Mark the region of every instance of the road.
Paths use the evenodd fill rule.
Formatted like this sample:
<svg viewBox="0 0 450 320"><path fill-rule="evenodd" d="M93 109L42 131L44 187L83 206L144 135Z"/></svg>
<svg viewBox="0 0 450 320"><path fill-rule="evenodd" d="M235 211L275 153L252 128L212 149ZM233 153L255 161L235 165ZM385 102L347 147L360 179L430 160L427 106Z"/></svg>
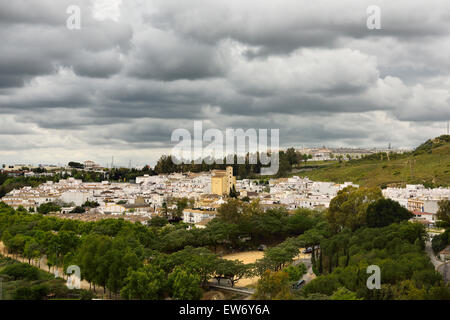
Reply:
<svg viewBox="0 0 450 320"><path fill-rule="evenodd" d="M450 280L450 262L445 263L437 258L434 254L433 249L432 251L431 241L426 241L425 250L436 270L437 271L443 276L445 282L448 283Z"/></svg>
<svg viewBox="0 0 450 320"><path fill-rule="evenodd" d="M250 288L233 287L224 285L220 285L209 282L209 287L217 289L220 289L234 292L243 294L250 295L254 294L255 290Z"/></svg>
<svg viewBox="0 0 450 320"><path fill-rule="evenodd" d="M293 263L294 266L299 264L302 263L307 267L307 272L303 277L302 279L305 280L305 285L316 277L312 269L311 257L307 258L306 258L295 260Z"/></svg>

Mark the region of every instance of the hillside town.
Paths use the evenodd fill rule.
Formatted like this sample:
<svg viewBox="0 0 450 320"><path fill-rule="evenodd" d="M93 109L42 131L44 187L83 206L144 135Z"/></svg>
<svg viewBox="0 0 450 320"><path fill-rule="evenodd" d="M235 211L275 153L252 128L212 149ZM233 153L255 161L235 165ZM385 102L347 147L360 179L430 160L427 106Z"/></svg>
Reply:
<svg viewBox="0 0 450 320"><path fill-rule="evenodd" d="M339 183L314 181L296 176L285 178L263 180L249 179L236 180L231 166L224 170L215 170L199 173L176 173L161 175L144 175L136 178L134 182L87 182L71 177L54 182L48 181L34 188L28 186L10 191L0 200L16 209L22 207L31 212L37 212L40 205L47 203L59 203L61 207L59 214L72 218L91 220L101 219L105 217L124 217L129 220L145 222L154 217L163 215L165 210L175 208L175 204L169 200L185 198L189 200L191 205L183 210L183 222L194 224L198 227L204 227L215 215L216 210L225 202L231 190L235 190L238 196L247 201L258 200L262 208L285 207L289 212L301 208L321 210L329 207L331 201L339 191L349 186L360 187L351 182ZM439 200L450 199L450 188L427 189L421 185L406 185L406 188L387 188L382 191L384 196L398 202L414 214L414 219L428 225L434 225ZM88 208L81 214L74 215L74 209L87 202L96 203L96 207Z"/></svg>

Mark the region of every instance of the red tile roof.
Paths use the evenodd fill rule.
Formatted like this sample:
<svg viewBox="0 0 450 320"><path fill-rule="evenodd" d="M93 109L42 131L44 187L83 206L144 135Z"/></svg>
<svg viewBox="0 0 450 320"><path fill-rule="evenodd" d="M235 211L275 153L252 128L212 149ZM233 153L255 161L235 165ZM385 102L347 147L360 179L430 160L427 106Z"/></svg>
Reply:
<svg viewBox="0 0 450 320"><path fill-rule="evenodd" d="M432 215L432 213L431 213L416 211L411 212L415 215Z"/></svg>

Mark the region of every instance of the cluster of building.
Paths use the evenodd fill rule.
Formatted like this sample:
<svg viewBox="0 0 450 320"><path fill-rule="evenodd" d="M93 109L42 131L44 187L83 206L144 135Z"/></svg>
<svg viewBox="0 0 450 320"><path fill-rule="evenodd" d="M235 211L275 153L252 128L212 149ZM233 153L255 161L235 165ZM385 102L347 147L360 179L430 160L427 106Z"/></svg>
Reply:
<svg viewBox="0 0 450 320"><path fill-rule="evenodd" d="M17 177L21 176L28 177L49 177L53 176L58 173L63 174L71 175L71 171L73 168L69 166L62 166L43 164L38 165L26 164L18 164L10 165L2 164L0 168L0 172L6 174L11 177ZM103 172L104 168L98 164L91 160L87 160L82 163L79 163L80 167L77 167L77 170L91 171L98 172Z"/></svg>
<svg viewBox="0 0 450 320"><path fill-rule="evenodd" d="M359 187L350 182L339 184L331 182L318 182L296 176L289 178L262 180L243 179L237 181L233 173L233 169L230 165L224 170L216 170L200 173L176 173L165 175L146 175L136 178L135 183L85 182L74 178L62 179L58 182L49 181L34 188L28 187L12 190L0 200L15 208L22 207L33 212L44 203L55 202L60 204L62 214L74 213L74 208L81 206L87 202L99 204L95 207L87 206L86 213L99 217L106 215L135 217L150 219L155 216L165 214L176 207L176 199L187 198L190 204L188 209L184 209L182 219L186 222L201 227L214 218L218 207L225 202L225 198L236 190L240 197L249 201L257 199L264 210L276 207L283 207L289 210L304 208L321 210L329 207L331 201L339 191L348 186ZM388 188L383 190L383 195L398 202L413 213L416 219L428 224L435 224L439 200L450 199L450 188L425 189L422 185L407 185L406 188ZM96 168L95 164L85 163L85 167Z"/></svg>
<svg viewBox="0 0 450 320"><path fill-rule="evenodd" d="M332 198L336 196L337 192L348 186L360 187L349 182L342 184L338 184L331 182L318 182L312 181L307 178L302 178L295 176L290 178L270 179L267 185L261 185L258 181L246 179L238 181L237 188L241 196L248 196L250 199L255 198L260 198L260 203L263 207L276 205L285 207L289 210L294 210L299 208L316 209L321 209L328 208Z"/></svg>
<svg viewBox="0 0 450 320"><path fill-rule="evenodd" d="M406 188L387 188L382 191L385 198L388 198L398 202L414 214L414 219L428 225L434 225L437 219L436 214L439 208L439 201L450 199L450 188L438 188L428 189L421 185L406 185Z"/></svg>
<svg viewBox="0 0 450 320"><path fill-rule="evenodd" d="M317 148L304 148L296 149L296 151L302 154L310 155L311 157L308 161L326 161L342 159L342 160L359 159L369 155L378 153L383 152L388 153L403 153L407 151L403 149L394 149L390 147L384 149L382 148L374 148L370 149L364 148L335 148L319 147Z"/></svg>

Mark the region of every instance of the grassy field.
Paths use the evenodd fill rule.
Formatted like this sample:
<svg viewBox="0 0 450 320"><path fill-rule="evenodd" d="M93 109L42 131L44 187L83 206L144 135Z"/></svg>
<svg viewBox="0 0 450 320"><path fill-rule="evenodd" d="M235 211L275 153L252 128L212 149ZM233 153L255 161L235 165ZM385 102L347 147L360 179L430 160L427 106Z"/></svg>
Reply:
<svg viewBox="0 0 450 320"><path fill-rule="evenodd" d="M330 164L308 171L303 171L291 174L312 179L318 181L330 181L338 183L342 183L346 181L350 181L366 187L380 186L402 186L406 184L423 184L429 187L436 187L441 186L446 187L450 186L450 142L449 136L443 136L430 140L418 147L415 151L402 155L390 156L389 159L384 155L378 155L376 159L369 159L353 160L346 162Z"/></svg>

